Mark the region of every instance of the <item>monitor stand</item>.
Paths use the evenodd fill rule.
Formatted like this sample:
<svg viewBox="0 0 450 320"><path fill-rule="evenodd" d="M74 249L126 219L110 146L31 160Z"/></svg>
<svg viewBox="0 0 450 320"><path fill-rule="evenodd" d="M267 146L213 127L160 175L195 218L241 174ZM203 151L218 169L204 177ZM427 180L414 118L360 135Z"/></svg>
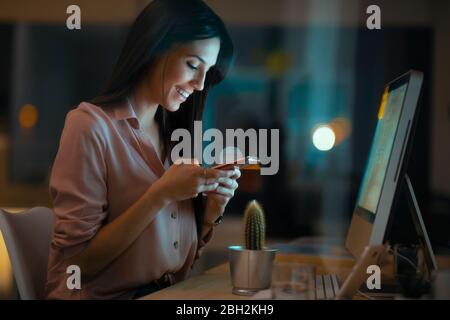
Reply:
<svg viewBox="0 0 450 320"><path fill-rule="evenodd" d="M437 265L435 257L422 216L420 208L410 179L406 173L403 180L409 209L419 245L422 248L425 261L427 268L427 281L431 281L433 272L437 270ZM401 274L396 274L397 281L388 283L382 282L380 290L368 290L364 284L360 289L361 291L375 298L382 298L391 299L398 296L401 293L405 293L405 288L402 289L399 278L404 277L407 275ZM411 287L418 285L419 284L409 283L406 286ZM401 262L403 263L402 258L398 258ZM394 268L398 271L397 267Z"/></svg>
<svg viewBox="0 0 450 320"><path fill-rule="evenodd" d="M435 256L423 221L421 212L416 198L412 184L408 175L405 173L404 179L406 184L407 190L408 203L417 235L420 246L424 249L424 255L428 269L430 275L437 270L437 264Z"/></svg>

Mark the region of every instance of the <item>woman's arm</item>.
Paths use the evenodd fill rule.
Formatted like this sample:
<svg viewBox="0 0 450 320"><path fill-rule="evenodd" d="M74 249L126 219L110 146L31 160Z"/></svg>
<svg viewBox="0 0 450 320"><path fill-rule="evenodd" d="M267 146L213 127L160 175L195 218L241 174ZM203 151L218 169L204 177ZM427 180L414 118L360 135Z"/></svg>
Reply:
<svg viewBox="0 0 450 320"><path fill-rule="evenodd" d="M224 206L220 205L215 201L211 200L212 196L210 194L206 204L205 211L205 219L203 220L201 232L201 239L205 239L210 233L212 230L214 226L214 224L218 217L223 214L224 210ZM210 217L215 217L211 219ZM205 243L207 242L206 240Z"/></svg>
<svg viewBox="0 0 450 320"><path fill-rule="evenodd" d="M172 199L168 199L162 191L168 188L157 182L166 179L162 177L145 191L142 196L120 215L104 226L104 222L108 215L107 184L107 168L105 162L105 154L108 144L105 137L109 134L103 130L107 127L98 116L89 109L79 108L68 114L61 138L59 150L53 166L50 182L50 191L52 196L56 218L54 235L52 244L60 250L66 264L79 266L84 279L94 276L121 254L142 232L155 217L158 212Z"/></svg>
<svg viewBox="0 0 450 320"><path fill-rule="evenodd" d="M224 213L225 208L229 201L234 195L235 191L238 187L238 184L236 180L240 178L241 174L240 170L236 167L232 172L230 169L230 177L223 177L218 179L219 185L215 191L207 193L207 201L205 211L205 216L202 227L201 238L202 239L210 238L211 231L214 226L215 221Z"/></svg>
<svg viewBox="0 0 450 320"><path fill-rule="evenodd" d="M205 170L198 166L185 164L175 164L170 167L161 178L154 183L137 201L124 212L111 222L99 229L95 235L84 249L67 260L69 264L79 265L83 278L93 277L127 249L153 220L155 216L163 207L172 202L179 201L195 197L200 193L215 190L218 186L218 179L231 176L230 172L215 170L211 169Z"/></svg>
<svg viewBox="0 0 450 320"><path fill-rule="evenodd" d="M157 213L168 203L157 184L153 184L137 201L124 212L111 222L99 229L95 236L91 239L85 249L67 260L68 265L76 265L80 267L82 277L85 279L93 277L127 249L143 231L154 218Z"/></svg>

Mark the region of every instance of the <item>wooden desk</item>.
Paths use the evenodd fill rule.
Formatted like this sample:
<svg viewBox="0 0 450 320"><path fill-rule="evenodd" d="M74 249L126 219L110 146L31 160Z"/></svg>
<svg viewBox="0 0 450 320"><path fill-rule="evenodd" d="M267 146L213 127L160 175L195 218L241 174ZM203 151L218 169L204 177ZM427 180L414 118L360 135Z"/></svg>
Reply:
<svg viewBox="0 0 450 320"><path fill-rule="evenodd" d="M241 296L232 294L232 289L231 278L229 270L229 264L225 263L209 270L200 275L189 278L168 288L159 291L141 298L141 300L244 300L250 300L255 297L249 296ZM278 253L276 257L276 261L281 262L295 262L312 264L316 266L316 274L323 274L329 273L337 275L340 283L342 283L349 273L355 262L355 260L338 252L334 256L326 256ZM438 268L450 268L450 256L441 257L437 256Z"/></svg>
<svg viewBox="0 0 450 320"><path fill-rule="evenodd" d="M210 299L225 300L248 300L254 298L251 296L241 296L232 294L232 289L231 278L229 270L229 264L226 263L213 268L198 276L192 277L168 288L159 291L141 298L143 300L206 300ZM292 254L277 254L276 261L283 262L295 262L315 264L317 274L330 273L336 274L341 282L349 272L354 263L354 259L338 257L325 257L308 255Z"/></svg>

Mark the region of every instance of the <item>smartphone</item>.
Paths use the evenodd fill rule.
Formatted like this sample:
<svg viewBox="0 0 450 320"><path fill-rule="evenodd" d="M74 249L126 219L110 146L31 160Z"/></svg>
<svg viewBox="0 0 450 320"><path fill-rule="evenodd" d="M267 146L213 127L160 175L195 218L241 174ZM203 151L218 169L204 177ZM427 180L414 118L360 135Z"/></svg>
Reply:
<svg viewBox="0 0 450 320"><path fill-rule="evenodd" d="M230 170L234 167L239 167L240 170L259 170L260 168L260 162L256 157L249 156L242 158L238 159L233 162L229 163L219 164L212 166L213 169L226 170Z"/></svg>

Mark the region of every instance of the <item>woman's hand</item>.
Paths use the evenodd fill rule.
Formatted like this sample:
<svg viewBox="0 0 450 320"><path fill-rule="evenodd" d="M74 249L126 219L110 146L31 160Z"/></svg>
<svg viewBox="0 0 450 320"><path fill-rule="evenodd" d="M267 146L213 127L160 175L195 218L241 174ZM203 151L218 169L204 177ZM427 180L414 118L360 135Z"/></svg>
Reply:
<svg viewBox="0 0 450 320"><path fill-rule="evenodd" d="M232 171L224 171L212 169L205 169L196 164L188 164L182 163L180 164L173 164L164 174L161 178L154 183L150 189L159 194L165 204L175 201L179 201L196 197L200 193L212 191L219 187L220 183L219 179L228 179L233 176L234 172ZM194 160L192 163L196 163Z"/></svg>
<svg viewBox="0 0 450 320"><path fill-rule="evenodd" d="M242 175L238 167L235 167L234 170L222 171L223 172L229 172L231 176L227 177L221 177L217 180L219 184L217 188L214 191L206 192L207 198L205 220L206 224L213 224L224 211L226 206L231 198L234 196L235 191L238 187L237 179Z"/></svg>

